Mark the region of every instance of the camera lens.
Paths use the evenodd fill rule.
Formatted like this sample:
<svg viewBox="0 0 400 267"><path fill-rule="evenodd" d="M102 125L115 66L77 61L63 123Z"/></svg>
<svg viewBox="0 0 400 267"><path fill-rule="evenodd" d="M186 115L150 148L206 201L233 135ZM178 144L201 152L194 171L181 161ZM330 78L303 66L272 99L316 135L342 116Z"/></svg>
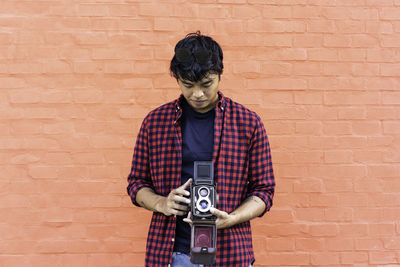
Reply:
<svg viewBox="0 0 400 267"><path fill-rule="evenodd" d="M200 205L203 210L205 210L208 206L208 202L204 200L202 200L201 202L200 200Z"/></svg>
<svg viewBox="0 0 400 267"><path fill-rule="evenodd" d="M204 188L202 188L202 190L201 188L199 192L200 196L205 197L208 195L208 190Z"/></svg>

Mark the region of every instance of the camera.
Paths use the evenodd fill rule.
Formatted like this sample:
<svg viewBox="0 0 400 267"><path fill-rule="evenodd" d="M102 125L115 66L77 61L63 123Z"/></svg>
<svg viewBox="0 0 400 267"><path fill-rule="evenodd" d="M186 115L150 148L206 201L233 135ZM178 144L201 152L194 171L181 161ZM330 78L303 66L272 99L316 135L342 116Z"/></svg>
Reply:
<svg viewBox="0 0 400 267"><path fill-rule="evenodd" d="M210 212L210 208L212 207L216 208L218 197L214 178L213 161L194 161L194 173L193 182L191 185L191 211L192 217L191 236L190 259L193 264L214 264L216 259L217 231L215 221L217 217Z"/></svg>

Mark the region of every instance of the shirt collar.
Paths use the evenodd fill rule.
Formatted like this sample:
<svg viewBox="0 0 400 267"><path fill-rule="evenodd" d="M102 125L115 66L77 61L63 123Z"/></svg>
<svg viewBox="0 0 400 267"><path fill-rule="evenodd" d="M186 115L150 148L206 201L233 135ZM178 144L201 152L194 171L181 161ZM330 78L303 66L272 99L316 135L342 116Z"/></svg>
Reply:
<svg viewBox="0 0 400 267"><path fill-rule="evenodd" d="M216 106L216 110L222 112L224 111L226 104L226 100L222 92L220 91L218 91L218 95L219 99ZM181 94L179 98L177 100L176 99L174 104L176 113L180 112L182 109L182 102L184 98L183 94Z"/></svg>

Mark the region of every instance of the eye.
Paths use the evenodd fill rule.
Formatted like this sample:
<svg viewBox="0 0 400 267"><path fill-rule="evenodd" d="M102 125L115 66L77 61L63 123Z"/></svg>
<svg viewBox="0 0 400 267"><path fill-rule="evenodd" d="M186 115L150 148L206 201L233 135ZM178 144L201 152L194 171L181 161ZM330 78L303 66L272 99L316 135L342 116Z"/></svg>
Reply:
<svg viewBox="0 0 400 267"><path fill-rule="evenodd" d="M201 85L203 86L201 87L208 88L210 87L212 83L211 82L209 82Z"/></svg>

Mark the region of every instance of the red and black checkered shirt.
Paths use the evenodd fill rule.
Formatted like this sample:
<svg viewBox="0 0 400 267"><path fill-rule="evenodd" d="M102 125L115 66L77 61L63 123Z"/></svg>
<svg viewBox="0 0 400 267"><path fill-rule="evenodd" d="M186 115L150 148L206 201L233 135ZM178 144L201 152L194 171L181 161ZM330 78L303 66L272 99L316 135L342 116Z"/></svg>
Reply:
<svg viewBox="0 0 400 267"><path fill-rule="evenodd" d="M249 196L258 196L266 203L266 212L271 208L275 185L269 144L265 129L258 115L239 104L224 96L219 92L220 99L215 109L213 162L215 172L214 176L219 196L218 209L231 213ZM142 187L150 187L159 195L166 196L174 189L181 185L182 143L180 120L182 114L181 103L183 96L154 110L147 115L143 122L137 138L133 156L132 167L128 180L129 184L127 189L133 203L138 206L135 200L136 194ZM214 266L248 266L254 262L250 222L245 222L226 229L218 230L217 253L217 259ZM171 263L174 244L176 221L175 216L166 216L161 213L154 212L150 225L147 242L146 257L146 266L167 266Z"/></svg>

